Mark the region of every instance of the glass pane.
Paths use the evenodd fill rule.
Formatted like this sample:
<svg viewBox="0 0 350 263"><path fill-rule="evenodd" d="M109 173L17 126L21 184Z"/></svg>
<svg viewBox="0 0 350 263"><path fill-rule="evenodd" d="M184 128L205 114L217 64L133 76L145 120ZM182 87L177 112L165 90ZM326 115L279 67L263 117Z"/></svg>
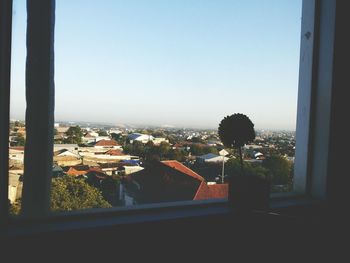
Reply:
<svg viewBox="0 0 350 263"><path fill-rule="evenodd" d="M51 195L51 209L55 212L94 208L118 207L178 201L195 201L227 198L229 178L242 173L238 147L228 147L217 131L224 117L239 113L247 115L254 125L255 139L244 143L241 149L244 174L272 179L272 192L293 191L293 166L295 146L295 131L300 43L301 1L256 1L196 0L162 1L158 0L68 1L57 0L56 6L55 51L55 84L56 90L55 113L54 162ZM15 1L14 35L11 110L11 118L21 121L12 125L12 136L24 119L25 1Z"/></svg>
<svg viewBox="0 0 350 263"><path fill-rule="evenodd" d="M24 163L24 149L26 137L25 116L25 110L26 106L25 97L25 67L26 45L26 8L25 1L19 1L13 1L12 41L11 68L11 83L10 106L10 122L9 153L9 189L10 214L15 215L19 215L22 194Z"/></svg>
<svg viewBox="0 0 350 263"><path fill-rule="evenodd" d="M298 76L301 8L301 1L181 1L109 1L97 2L75 1L69 4L64 1L57 1L56 42L56 104L55 169L59 175L55 180L84 183L98 190L100 194L94 203L77 205L74 209L94 207L122 206L178 201L203 200L228 197L228 177L241 172L238 150L224 146L218 135L219 122L226 116L235 113L242 113L248 116L255 125L256 139L242 148L244 168L245 173L272 176L273 192L292 191L292 187ZM222 150L226 151L225 156L219 155ZM87 197L79 197L82 203Z"/></svg>

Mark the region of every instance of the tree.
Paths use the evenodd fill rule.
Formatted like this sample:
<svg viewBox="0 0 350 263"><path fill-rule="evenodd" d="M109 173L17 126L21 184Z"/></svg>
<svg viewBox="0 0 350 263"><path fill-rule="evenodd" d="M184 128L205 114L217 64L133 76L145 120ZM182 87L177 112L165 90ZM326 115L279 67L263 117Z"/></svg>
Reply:
<svg viewBox="0 0 350 263"><path fill-rule="evenodd" d="M52 179L51 192L51 210L55 212L64 211L69 211L85 209L94 208L107 208L112 207L103 197L100 191L94 187L91 186L82 179L78 179L67 175L62 177ZM18 201L10 206L10 213L19 215L21 208L21 200L16 200Z"/></svg>
<svg viewBox="0 0 350 263"><path fill-rule="evenodd" d="M216 154L218 154L218 151L216 147L204 147L204 149L203 149L205 154L211 153Z"/></svg>
<svg viewBox="0 0 350 263"><path fill-rule="evenodd" d="M222 142L226 147L231 148L237 148L239 152L240 161L241 165L241 170L243 174L243 168L242 147L247 143L252 142L255 138L255 134L254 125L248 117L243 114L237 113L226 117L220 122L218 130L219 137Z"/></svg>
<svg viewBox="0 0 350 263"><path fill-rule="evenodd" d="M25 124L24 123L19 121L15 121L14 126L19 127L25 127Z"/></svg>
<svg viewBox="0 0 350 263"><path fill-rule="evenodd" d="M98 133L99 136L108 136L108 133L104 130L99 130Z"/></svg>
<svg viewBox="0 0 350 263"><path fill-rule="evenodd" d="M151 135L154 137L166 137L165 133L162 131L154 131L150 133L152 134Z"/></svg>
<svg viewBox="0 0 350 263"><path fill-rule="evenodd" d="M100 191L86 183L83 179L79 179L69 176L64 176L64 177L52 179L51 194L51 211L68 211L84 209L93 208L107 208L112 206L105 200L104 200Z"/></svg>
<svg viewBox="0 0 350 263"><path fill-rule="evenodd" d="M82 141L83 132L82 131L80 127L80 126L76 125L78 126L72 126L67 130L66 134L68 138L67 137L64 141L64 143L73 143L80 144Z"/></svg>
<svg viewBox="0 0 350 263"><path fill-rule="evenodd" d="M106 175L104 174L101 178L101 174L91 172L87 174L87 179L86 177L85 182L101 191L102 197L112 205L117 205L119 200L119 188L120 180L118 176L114 175L110 176L111 175Z"/></svg>
<svg viewBox="0 0 350 263"><path fill-rule="evenodd" d="M191 154L197 156L205 154L204 147L199 144L194 144L196 143L192 144L190 147L190 150Z"/></svg>
<svg viewBox="0 0 350 263"><path fill-rule="evenodd" d="M14 203L11 204L9 199L9 214L12 215L19 215L20 213L21 205L21 201L20 199L18 200Z"/></svg>
<svg viewBox="0 0 350 263"><path fill-rule="evenodd" d="M160 160L161 160L166 156L167 156L170 150L170 145L166 142L161 142L159 146L158 145L159 150Z"/></svg>
<svg viewBox="0 0 350 263"><path fill-rule="evenodd" d="M270 172L267 168L264 167L260 164L246 163L245 166L245 174L248 175L254 175L259 177L264 178L268 176ZM226 171L230 176L239 175L241 170L240 163L237 159L229 159L226 163Z"/></svg>
<svg viewBox="0 0 350 263"><path fill-rule="evenodd" d="M131 152L132 154L137 156L144 157L145 152L145 148L142 142L134 140L132 146L132 152Z"/></svg>
<svg viewBox="0 0 350 263"><path fill-rule="evenodd" d="M18 133L15 139L16 143L16 146L24 146L25 144L25 139L22 134Z"/></svg>
<svg viewBox="0 0 350 263"><path fill-rule="evenodd" d="M278 185L287 185L291 180L291 176L290 178L291 172L291 163L287 160L281 156L275 155L273 155L265 160L264 159L263 166L266 168L270 171L270 175L272 176L272 180L273 184Z"/></svg>
<svg viewBox="0 0 350 263"><path fill-rule="evenodd" d="M186 152L182 150L178 149L171 149L168 155L169 159L172 160L176 160L181 162L185 161L186 157Z"/></svg>
<svg viewBox="0 0 350 263"><path fill-rule="evenodd" d="M193 138L188 141L190 141L194 143L205 143L205 141L199 137L193 137Z"/></svg>

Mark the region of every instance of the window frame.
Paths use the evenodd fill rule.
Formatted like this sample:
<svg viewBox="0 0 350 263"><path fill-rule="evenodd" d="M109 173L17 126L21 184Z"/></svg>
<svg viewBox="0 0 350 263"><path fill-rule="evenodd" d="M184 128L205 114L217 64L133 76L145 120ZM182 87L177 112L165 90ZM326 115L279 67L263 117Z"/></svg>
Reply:
<svg viewBox="0 0 350 263"><path fill-rule="evenodd" d="M8 173L8 158L9 150L8 152L9 130L9 106L10 97L11 55L12 22L12 0L0 1L0 128L1 126L0 133L0 226L5 225L8 220L8 180L9 182Z"/></svg>
<svg viewBox="0 0 350 263"><path fill-rule="evenodd" d="M332 66L335 25L335 12L336 2L324 0L303 0L302 9L302 20L297 117L296 142L294 193L283 195L272 195L271 208L284 207L316 202L325 198L326 194L330 123L332 82ZM34 39L41 35L41 41L35 43L41 47L45 46L46 53L36 53L41 59L41 65L27 65L27 72L29 67L37 67L34 71L41 72L37 79L46 74L37 89L47 98L47 102L39 110L42 114L33 119L33 123L41 123L41 133L28 135L41 140L33 140L33 144L26 145L28 151L27 158L29 163L30 148L39 155L32 170L24 168L33 185L24 194L26 216L13 220L9 225L15 227L19 225L25 226L39 224L46 222L51 228L57 223L70 222L83 219L88 220L97 217L105 218L114 217L110 224L127 223L124 218L128 218L134 222L142 222L150 215L151 220L161 220L165 218L175 218L179 216L194 216L193 212L198 215L225 213L231 213L226 200L212 200L197 202L179 202L139 206L133 208L123 209L118 208L85 210L67 213L50 214L48 211L51 173L53 137L53 88L53 52L54 10L55 0L40 1L40 6L33 7L36 11L34 34ZM9 78L0 78L1 91L6 95L0 97L2 108L0 119L7 131L1 130L0 153L8 153L10 66L9 67L10 56L0 56L1 73ZM6 0L8 10L11 10L1 21L5 20L6 27L1 26L1 39L0 54L10 54L11 45L12 0ZM1 198L0 202L7 201L8 188L3 183L8 181L8 165L0 169L0 188ZM8 217L7 207L2 206L0 213L0 220ZM8 155L1 154L0 162L6 164L8 160ZM48 165L44 168L35 170L35 166L43 163L44 159ZM38 114L38 110L27 111L27 119L34 114ZM35 149L38 145L46 151L39 153ZM42 20L50 22L48 27L43 26ZM38 172L42 175L35 177L29 175ZM49 68L43 73L38 70L44 67ZM31 84L27 82L27 93L31 88ZM47 198L46 202L41 201L43 197ZM78 227L75 223L71 227ZM49 113L44 115L45 110Z"/></svg>

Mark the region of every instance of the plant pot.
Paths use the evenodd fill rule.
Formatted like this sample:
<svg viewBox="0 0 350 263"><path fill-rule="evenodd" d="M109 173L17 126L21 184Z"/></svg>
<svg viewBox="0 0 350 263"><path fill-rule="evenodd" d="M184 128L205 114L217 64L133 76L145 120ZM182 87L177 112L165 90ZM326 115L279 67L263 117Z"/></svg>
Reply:
<svg viewBox="0 0 350 263"><path fill-rule="evenodd" d="M230 177L229 186L229 203L230 207L236 210L242 211L261 210L269 210L269 204L271 184L271 180L268 178L263 178L259 176L253 175L238 175Z"/></svg>

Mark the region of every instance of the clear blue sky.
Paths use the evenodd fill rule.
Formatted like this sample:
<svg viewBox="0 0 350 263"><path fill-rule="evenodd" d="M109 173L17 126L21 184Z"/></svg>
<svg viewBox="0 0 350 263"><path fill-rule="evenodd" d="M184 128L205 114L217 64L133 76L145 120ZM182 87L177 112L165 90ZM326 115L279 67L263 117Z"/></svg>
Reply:
<svg viewBox="0 0 350 263"><path fill-rule="evenodd" d="M203 127L216 128L223 117L238 112L247 114L255 124L255 128L295 129L300 45L301 0L111 0L97 1L75 0L56 0L55 67L56 100L55 117L57 121L97 121L101 122L161 125L165 124L183 127ZM24 87L25 46L25 0L14 0L12 91L11 100L11 118L23 119L25 110Z"/></svg>

